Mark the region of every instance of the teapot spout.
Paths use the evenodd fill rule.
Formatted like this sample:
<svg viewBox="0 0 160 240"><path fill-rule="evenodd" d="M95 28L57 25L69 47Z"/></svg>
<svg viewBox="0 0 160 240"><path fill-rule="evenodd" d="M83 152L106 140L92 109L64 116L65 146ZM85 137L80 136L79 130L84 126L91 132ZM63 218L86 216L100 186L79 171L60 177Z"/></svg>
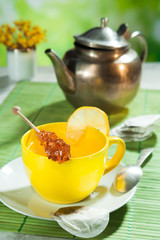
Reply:
<svg viewBox="0 0 160 240"><path fill-rule="evenodd" d="M75 91L75 83L74 76L71 72L66 66L65 64L52 49L46 49L45 52L48 55L52 62L54 67L57 79L58 82L63 91L69 93L74 93Z"/></svg>

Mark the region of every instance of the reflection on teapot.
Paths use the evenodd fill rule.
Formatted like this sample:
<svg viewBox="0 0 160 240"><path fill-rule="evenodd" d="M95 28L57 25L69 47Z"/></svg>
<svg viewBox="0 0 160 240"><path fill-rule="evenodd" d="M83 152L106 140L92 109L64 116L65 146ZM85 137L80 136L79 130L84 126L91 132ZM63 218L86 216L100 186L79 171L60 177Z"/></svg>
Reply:
<svg viewBox="0 0 160 240"><path fill-rule="evenodd" d="M53 50L47 49L45 52L50 58L53 63L58 82L68 100L73 106L78 107L85 105L86 106L95 106L100 108L109 114L114 113L119 111L135 97L140 85L141 70L141 66L147 55L147 44L145 39L141 33L137 31L130 33L126 24L122 24L116 32L107 26L108 18L101 18L101 27L96 27L88 31L81 35L75 36L75 48L67 51L62 61ZM130 48L130 43L126 40L138 37L142 45L142 49L140 57L134 50Z"/></svg>

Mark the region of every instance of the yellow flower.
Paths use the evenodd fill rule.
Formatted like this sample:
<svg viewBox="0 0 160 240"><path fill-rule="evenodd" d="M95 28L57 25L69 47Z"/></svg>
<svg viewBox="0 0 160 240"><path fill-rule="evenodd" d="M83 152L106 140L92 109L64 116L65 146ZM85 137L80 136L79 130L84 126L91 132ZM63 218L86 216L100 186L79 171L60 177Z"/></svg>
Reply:
<svg viewBox="0 0 160 240"><path fill-rule="evenodd" d="M10 47L11 45L12 47L12 41L8 41L7 40L6 45Z"/></svg>
<svg viewBox="0 0 160 240"><path fill-rule="evenodd" d="M36 46L37 43L41 43L42 40L46 41L46 37L45 39L46 34L46 30L41 31L43 30L38 26L36 24L35 26L31 26L31 22L29 21L22 20L18 21L14 21L14 26L11 26L7 24L4 24L0 26L0 43L2 43L7 47L11 49L16 49L14 48L23 49L32 48Z"/></svg>
<svg viewBox="0 0 160 240"><path fill-rule="evenodd" d="M33 47L34 45L34 43L30 38L27 42L27 43L29 47Z"/></svg>
<svg viewBox="0 0 160 240"><path fill-rule="evenodd" d="M22 31L25 32L28 30L28 27L24 25L22 28Z"/></svg>
<svg viewBox="0 0 160 240"><path fill-rule="evenodd" d="M16 28L11 28L11 33L14 33L16 30Z"/></svg>
<svg viewBox="0 0 160 240"><path fill-rule="evenodd" d="M5 40L6 39L4 35L3 34L0 38L0 42L2 42L2 44Z"/></svg>
<svg viewBox="0 0 160 240"><path fill-rule="evenodd" d="M28 38L29 37L31 36L31 32L30 31L26 31L25 34Z"/></svg>
<svg viewBox="0 0 160 240"><path fill-rule="evenodd" d="M22 37L22 33L18 33L18 38L21 38Z"/></svg>
<svg viewBox="0 0 160 240"><path fill-rule="evenodd" d="M10 34L7 35L8 40L12 40L12 35Z"/></svg>

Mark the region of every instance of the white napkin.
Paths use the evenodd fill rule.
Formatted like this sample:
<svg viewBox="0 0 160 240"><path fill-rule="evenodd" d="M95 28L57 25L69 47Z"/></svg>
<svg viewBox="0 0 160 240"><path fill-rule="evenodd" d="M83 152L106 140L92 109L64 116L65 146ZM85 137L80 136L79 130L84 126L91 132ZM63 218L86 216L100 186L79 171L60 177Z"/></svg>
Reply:
<svg viewBox="0 0 160 240"><path fill-rule="evenodd" d="M83 238L89 238L94 237L98 235L105 229L109 222L109 212L105 209L99 209L83 206L78 206L76 207L68 207L57 209L59 210L55 212L54 218L63 229L76 236Z"/></svg>
<svg viewBox="0 0 160 240"><path fill-rule="evenodd" d="M116 136L120 137L125 141L127 142L134 141L136 142L145 140L151 136L152 136L154 130L160 127L160 116L159 114L155 114L153 115L144 115L133 118L131 118L125 121L124 123L117 127L113 128L110 132L110 136Z"/></svg>

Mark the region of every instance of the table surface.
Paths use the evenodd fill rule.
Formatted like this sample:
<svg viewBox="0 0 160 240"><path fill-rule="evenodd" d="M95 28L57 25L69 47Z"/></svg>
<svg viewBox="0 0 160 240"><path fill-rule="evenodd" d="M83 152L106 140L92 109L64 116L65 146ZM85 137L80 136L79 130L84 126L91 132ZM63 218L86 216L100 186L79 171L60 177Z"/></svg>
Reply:
<svg viewBox="0 0 160 240"><path fill-rule="evenodd" d="M160 88L160 62L156 62L152 63L144 63L142 69L141 85L140 86L141 89L146 89L159 90ZM16 85L16 82L10 82L7 75L7 69L4 67L0 67L0 105ZM56 77L52 66L46 67L38 67L37 69L37 73L35 77L32 81L39 82L57 82ZM24 239L26 240L31 239L31 235L28 234L24 234L8 232L0 232L0 239L13 239L11 240L18 239ZM58 239L52 237L38 236L32 235L32 239L34 240L39 239L37 240ZM63 238L58 238L60 240Z"/></svg>

